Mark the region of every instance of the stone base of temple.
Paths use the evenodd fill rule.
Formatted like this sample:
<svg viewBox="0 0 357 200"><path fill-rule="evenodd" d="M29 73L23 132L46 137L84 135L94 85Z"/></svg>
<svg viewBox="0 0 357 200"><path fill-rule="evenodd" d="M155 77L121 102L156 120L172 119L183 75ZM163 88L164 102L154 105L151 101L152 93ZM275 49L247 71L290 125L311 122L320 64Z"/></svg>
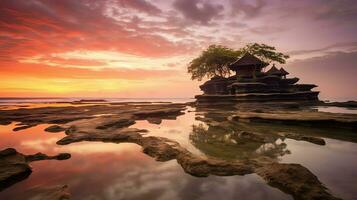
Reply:
<svg viewBox="0 0 357 200"><path fill-rule="evenodd" d="M232 95L210 95L206 94L194 96L196 97L198 103L229 103L250 102L254 102L275 101L277 102L282 101L286 102L287 101L305 101L314 102L314 101L318 102L318 96L319 92L317 91L301 91L303 92L281 93L248 93Z"/></svg>
<svg viewBox="0 0 357 200"><path fill-rule="evenodd" d="M299 78L296 77L290 78L285 77L289 74L284 68L277 69L274 64L268 71L264 72L261 70L269 64L248 53L228 66L231 70L236 72L236 75L228 77L214 76L199 87L203 91L203 95L196 96L197 102L202 104L206 103L211 105L215 104L220 105L230 103L251 103L258 102L262 103L277 102L281 102L280 105L284 102L292 103L290 102L295 102L307 104L317 104L319 101L318 97L319 91L312 91L312 89L318 86L314 84L298 84Z"/></svg>

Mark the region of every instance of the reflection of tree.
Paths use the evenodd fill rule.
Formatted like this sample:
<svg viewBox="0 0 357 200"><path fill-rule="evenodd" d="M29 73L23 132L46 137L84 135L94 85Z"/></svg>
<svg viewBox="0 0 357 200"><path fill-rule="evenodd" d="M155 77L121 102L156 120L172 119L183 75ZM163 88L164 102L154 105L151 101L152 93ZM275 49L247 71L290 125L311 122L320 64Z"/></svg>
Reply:
<svg viewBox="0 0 357 200"><path fill-rule="evenodd" d="M245 132L238 129L238 127L231 124L223 126L224 123L218 123L213 126L208 123L208 128L205 124L201 123L198 125L194 125L192 131L190 135L190 140L195 147L199 149L208 156L217 157L223 159L249 159L256 158L260 156L268 156L274 158L281 156L289 152L286 148L286 144L282 142L279 142L278 138L268 138L261 134Z"/></svg>

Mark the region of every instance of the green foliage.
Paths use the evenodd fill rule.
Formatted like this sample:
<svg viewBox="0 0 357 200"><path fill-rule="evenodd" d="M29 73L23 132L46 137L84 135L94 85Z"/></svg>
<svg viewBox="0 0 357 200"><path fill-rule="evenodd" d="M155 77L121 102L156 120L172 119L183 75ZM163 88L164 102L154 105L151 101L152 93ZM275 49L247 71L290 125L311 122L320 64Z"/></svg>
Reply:
<svg viewBox="0 0 357 200"><path fill-rule="evenodd" d="M236 60L241 54L241 52L219 45L210 45L207 49L202 52L200 56L194 59L190 62L188 67L188 71L191 75L192 80L196 79L201 81L203 77L207 76L207 79L216 75L224 77L225 76L230 75L230 70L228 67L228 65Z"/></svg>
<svg viewBox="0 0 357 200"><path fill-rule="evenodd" d="M265 44L261 44L253 43L254 44L249 44L242 48L238 50L236 50L219 45L210 45L207 49L202 52L200 56L194 59L189 63L188 67L188 71L191 75L191 79L194 80L196 79L200 81L205 77L210 78L214 76L218 76L225 77L230 75L229 64L235 61L246 53L249 52L249 53L258 57L265 62L269 63L274 62L283 63L287 62L285 60L290 57L282 53L276 51L275 47L270 46Z"/></svg>
<svg viewBox="0 0 357 200"><path fill-rule="evenodd" d="M240 49L244 53L248 52L253 55L257 56L259 58L263 61L267 63L277 62L283 64L285 64L287 58L288 60L289 56L280 52L277 52L275 47L271 46L265 44L251 43Z"/></svg>

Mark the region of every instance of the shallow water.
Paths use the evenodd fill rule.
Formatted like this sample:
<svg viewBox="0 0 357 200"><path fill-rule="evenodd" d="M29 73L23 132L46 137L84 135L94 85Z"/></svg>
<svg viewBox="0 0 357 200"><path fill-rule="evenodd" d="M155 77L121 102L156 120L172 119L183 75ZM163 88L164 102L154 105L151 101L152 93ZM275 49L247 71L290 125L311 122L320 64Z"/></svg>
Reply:
<svg viewBox="0 0 357 200"><path fill-rule="evenodd" d="M44 103L69 102L68 103L76 101L85 100L104 100L107 102L115 103L120 102L164 102L183 103L192 101L196 100L193 98L88 98L82 97L84 98L0 98L0 105L4 105L23 104Z"/></svg>
<svg viewBox="0 0 357 200"><path fill-rule="evenodd" d="M73 199L172 199L227 199L292 199L290 196L277 189L267 185L263 179L254 174L239 176L196 178L185 173L175 160L164 162L158 162L141 152L141 147L134 144L120 144L96 142L83 142L62 146L56 145L56 141L64 137L65 133L50 133L42 131L49 125L42 125L15 132L11 131L15 127L14 123L7 126L0 126L0 149L11 147L24 154L32 154L40 152L52 155L63 152L69 153L73 156L69 160L59 161L40 161L31 163L33 171L29 178L6 189L0 193L0 199L23 199L31 188L52 185L68 185ZM316 175L323 184L330 189L333 194L344 199L357 199L357 192L354 188L357 184L357 170L357 134L351 131L315 128L252 123L236 123L233 128L268 134L279 132L291 132L320 137L325 140L326 145L322 146L303 141L288 139L282 140L278 139L270 144L248 143L237 143L230 137L231 133L196 119L197 116L204 117L210 113L199 113L189 107L185 114L178 117L174 120L163 120L160 125L151 124L146 121L139 121L131 127L143 128L149 130L147 136L151 135L169 138L178 142L192 153L203 156L231 160L252 157L267 156L284 163L299 163L306 167Z"/></svg>
<svg viewBox="0 0 357 200"><path fill-rule="evenodd" d="M257 175L222 177L213 176L206 178L197 178L184 173L182 169L174 160L167 162L158 162L141 152L141 147L134 144L118 144L95 142L81 142L63 146L59 146L54 143L65 135L61 133L47 133L42 130L48 126L44 125L12 133L13 124L5 127L0 125L0 148L14 147L20 152L28 154L43 152L50 155L62 152L68 152L73 155L69 160L59 161L40 161L32 163L33 172L29 178L6 189L0 193L0 199L24 199L26 192L32 188L51 185L68 185L73 199L103 199L107 200L116 199L160 199L218 199L224 195L227 199L236 199L243 196L247 199L262 199L266 197L270 199L292 199L289 196L276 189L269 186Z"/></svg>
<svg viewBox="0 0 357 200"><path fill-rule="evenodd" d="M282 157L280 162L289 163L299 163L306 167L316 175L322 183L332 190L333 193L345 199L357 199L357 194L356 190L357 182L357 144L355 143L324 138L326 142L325 146L316 145L306 142L297 141L289 139L286 142L291 153L291 154Z"/></svg>
<svg viewBox="0 0 357 200"><path fill-rule="evenodd" d="M346 108L342 107L328 106L319 106L315 108L317 109L317 110L321 112L339 113L355 114L357 114L357 109Z"/></svg>

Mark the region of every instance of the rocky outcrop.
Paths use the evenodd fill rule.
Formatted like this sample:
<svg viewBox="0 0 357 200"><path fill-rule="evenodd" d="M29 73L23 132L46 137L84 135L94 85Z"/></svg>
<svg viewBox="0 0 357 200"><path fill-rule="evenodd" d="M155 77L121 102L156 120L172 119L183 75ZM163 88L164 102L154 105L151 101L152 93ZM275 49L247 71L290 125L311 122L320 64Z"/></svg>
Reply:
<svg viewBox="0 0 357 200"><path fill-rule="evenodd" d="M229 118L233 111L226 110L214 111L219 116L215 119L207 112L214 109L210 107L203 109L202 113L206 112L207 117L197 117L198 120L206 121L210 129L207 134L193 133L191 139L194 144L202 141L200 137L206 137L203 141L211 142L210 138L214 138L226 146L225 139L233 142L229 145L241 145L254 146L255 156L246 156L232 160L218 158L211 156L204 157L194 154L183 147L178 142L166 138L146 135L147 130L129 127L137 120L147 120L157 124L164 119L174 119L186 109L184 104L163 104L159 105L147 104L118 104L114 105L105 105L69 107L26 109L0 111L0 119L19 122L24 126L53 123L53 121L59 122L45 129L51 132L65 131L66 136L57 142L60 146L82 141L97 141L117 143L133 143L141 146L143 152L158 161L176 160L186 173L199 177L205 177L211 175L225 176L234 175L242 175L256 173L265 179L267 183L282 190L297 199L335 199L315 176L303 166L294 164L282 164L277 162L276 156L286 153L286 144L273 144L279 138L289 138L307 141L322 145L324 141L314 137L290 133L270 134L263 134L252 131L232 130L230 125L243 120L259 120L278 121L282 119L293 121L304 119L304 122L313 121L320 119L337 121L346 125L355 123L355 118L344 115L333 116L323 114L325 118L321 118L321 115L299 111L289 112L277 111L256 107L260 112L245 111L233 112L236 114ZM8 186L27 177L31 172L28 162L46 159L69 159L69 154L60 154L56 156L49 156L40 153L26 156L10 149L0 153L0 170L0 176ZM266 143L274 146L272 150L274 156L269 156L264 153L255 152L256 147L263 147ZM222 129L229 134L218 136L210 133L216 133L216 129ZM61 189L58 194L62 194Z"/></svg>
<svg viewBox="0 0 357 200"><path fill-rule="evenodd" d="M357 108L357 101L347 101L345 102L322 102L318 105L325 106L334 106L338 107L353 108Z"/></svg>
<svg viewBox="0 0 357 200"><path fill-rule="evenodd" d="M144 130L128 128L121 128L114 130L109 128L93 131L93 127L96 127L96 123L100 123L100 121L92 120L88 123L80 122L72 122L68 129L66 137L57 142L57 144L63 145L81 141L99 141L119 143L123 142L128 143L134 143L142 146L143 152L159 161L167 161L175 159L182 167L186 173L199 177L205 177L211 175L225 176L232 175L241 175L257 173L267 180L268 183L275 187L277 187L299 199L310 199L310 197L317 197L317 194L328 199L335 199L327 191L314 175L304 167L287 164L279 164L273 159L264 156L256 159L230 160L223 160L212 158L206 158L193 154L184 148L177 142L166 138L150 136L146 137L140 134ZM266 141L265 137L258 134L245 132L240 132L235 136L242 139L257 141L262 143ZM297 171L305 176L297 179L289 173L292 171ZM276 169L272 165L277 166L284 170L279 173L268 171ZM278 180L282 177L285 179ZM305 185L309 186L307 189Z"/></svg>
<svg viewBox="0 0 357 200"><path fill-rule="evenodd" d="M147 118L147 121L152 124L161 124L162 120L163 119L157 118Z"/></svg>
<svg viewBox="0 0 357 200"><path fill-rule="evenodd" d="M350 129L357 130L357 119L356 115L352 114L334 113L321 112L299 111L270 111L268 112L238 112L234 115L229 118L234 121L247 120L257 122L281 123L286 124L308 126L333 127L337 127L346 129Z"/></svg>
<svg viewBox="0 0 357 200"><path fill-rule="evenodd" d="M65 129L58 125L53 125L48 127L44 130L47 132L53 132L53 133L65 131Z"/></svg>
<svg viewBox="0 0 357 200"><path fill-rule="evenodd" d="M58 125L67 124L76 121L86 120L90 121L92 119L100 118L102 123L97 126L98 129L104 129L108 127L118 128L134 124L134 120L141 119L150 119L155 118L155 122L157 123L159 119L173 119L182 114L185 109L186 104L173 104L161 103L163 104L139 103L117 103L113 105L102 103L99 105L88 105L84 104L80 106L72 107L74 106L60 107L45 107L28 109L22 108L14 110L0 110L0 124L9 124L14 121L19 122L13 131L17 131L29 128L41 124L54 124L46 129L46 131L53 132L60 132L65 130Z"/></svg>
<svg viewBox="0 0 357 200"><path fill-rule="evenodd" d="M25 155L18 152L14 148L9 148L4 150L0 151L0 191L16 183L25 179L32 173L32 169L29 165L30 162L42 160L64 160L70 158L70 154L64 153L59 154L54 156L48 156L45 154L39 153L32 155Z"/></svg>
<svg viewBox="0 0 357 200"><path fill-rule="evenodd" d="M330 195L327 190L320 182L316 176L312 174L309 170L302 166L298 164L289 164L271 163L257 169L255 172L268 182L269 185L279 188L283 191L287 191L296 199L321 199L328 200L339 199Z"/></svg>
<svg viewBox="0 0 357 200"><path fill-rule="evenodd" d="M279 132L281 133L277 133L284 138L288 138L293 139L299 141L304 141L319 145L323 145L327 144L324 142L326 141L321 138L309 136L293 133Z"/></svg>

